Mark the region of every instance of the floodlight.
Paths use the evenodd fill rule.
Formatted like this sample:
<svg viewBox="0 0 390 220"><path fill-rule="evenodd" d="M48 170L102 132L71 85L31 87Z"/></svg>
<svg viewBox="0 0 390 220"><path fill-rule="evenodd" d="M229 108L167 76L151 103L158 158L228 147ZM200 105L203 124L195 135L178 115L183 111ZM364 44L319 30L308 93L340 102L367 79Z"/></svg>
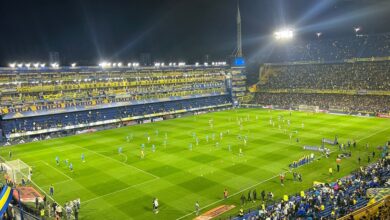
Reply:
<svg viewBox="0 0 390 220"><path fill-rule="evenodd" d="M27 63L24 65L28 68L30 68L31 64L32 63Z"/></svg>
<svg viewBox="0 0 390 220"><path fill-rule="evenodd" d="M199 66L199 63L197 62L196 61L195 66Z"/></svg>
<svg viewBox="0 0 390 220"><path fill-rule="evenodd" d="M21 63L17 64L18 69L19 68L22 68L23 67L23 63Z"/></svg>
<svg viewBox="0 0 390 220"><path fill-rule="evenodd" d="M276 40L288 40L293 38L294 34L292 29L290 29L286 28L288 29L283 29L279 31L274 32L274 36Z"/></svg>
<svg viewBox="0 0 390 220"><path fill-rule="evenodd" d="M362 29L359 27L355 27L354 29L356 33L360 31Z"/></svg>
<svg viewBox="0 0 390 220"><path fill-rule="evenodd" d="M319 37L323 34L320 32L318 32L316 33L317 37Z"/></svg>
<svg viewBox="0 0 390 220"><path fill-rule="evenodd" d="M76 67L76 63L72 63L71 66L72 67Z"/></svg>
<svg viewBox="0 0 390 220"><path fill-rule="evenodd" d="M34 68L38 68L39 67L39 63L35 63L33 64Z"/></svg>
<svg viewBox="0 0 390 220"><path fill-rule="evenodd" d="M118 67L122 67L122 63L120 61L117 65Z"/></svg>
<svg viewBox="0 0 390 220"><path fill-rule="evenodd" d="M10 63L9 66L11 68L15 68L16 67L16 63Z"/></svg>
<svg viewBox="0 0 390 220"><path fill-rule="evenodd" d="M206 62L205 61L204 66L208 66L208 63Z"/></svg>
<svg viewBox="0 0 390 220"><path fill-rule="evenodd" d="M41 66L39 67L44 68L46 64L44 63L43 63L39 65Z"/></svg>

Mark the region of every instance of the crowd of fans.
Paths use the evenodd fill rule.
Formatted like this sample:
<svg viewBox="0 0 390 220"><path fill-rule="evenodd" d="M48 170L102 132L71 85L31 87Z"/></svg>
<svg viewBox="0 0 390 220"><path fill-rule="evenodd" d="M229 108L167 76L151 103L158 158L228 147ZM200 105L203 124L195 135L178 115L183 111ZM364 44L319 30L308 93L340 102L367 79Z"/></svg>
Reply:
<svg viewBox="0 0 390 220"><path fill-rule="evenodd" d="M355 210L365 206L369 200L366 196L367 189L374 188L389 187L390 169L390 158L381 158L375 163L371 164L364 168L362 166L360 169L348 176L331 183L320 184L311 189L299 193L295 195L289 196L285 195L283 199L279 202L273 203L272 198L263 199L263 203L260 208L245 215L241 212L239 219L260 219L264 220L295 219L336 219L340 217L348 215ZM388 215L383 218L379 218L389 212L389 207L385 207L373 216L367 216L367 219L386 219ZM349 219L355 219L350 214ZM271 205L265 205L266 202Z"/></svg>
<svg viewBox="0 0 390 220"><path fill-rule="evenodd" d="M37 117L32 120L28 118L23 118L11 120L6 120L2 121L2 128L6 137L9 137L13 133L24 133L30 131L35 131L44 129L59 128L63 128L67 126L72 126L81 125L85 128L89 127L89 124L94 122L115 123L108 120L119 120L131 117L160 113L172 114L176 110L189 110L193 108L205 108L204 110L216 108L223 106L232 102L230 97L227 95L216 95L207 97L170 101L136 105L131 105L113 108L97 109L95 110L71 112L59 114L50 114Z"/></svg>
<svg viewBox="0 0 390 220"><path fill-rule="evenodd" d="M291 89L342 90L371 90L390 91L390 61L376 61L374 62L337 63L329 64L318 64L284 65L265 65L262 74L263 81L259 83L262 89Z"/></svg>
<svg viewBox="0 0 390 220"><path fill-rule="evenodd" d="M390 60L383 59L382 61L371 61L324 63L288 64L272 64L264 65L261 74L261 79L258 85L259 93L256 94L253 102L257 104L270 105L276 105L282 108L296 108L300 105L317 106L323 110L334 110L346 112L385 113L390 113Z"/></svg>
<svg viewBox="0 0 390 220"><path fill-rule="evenodd" d="M288 44L276 45L273 52L265 62L275 62L298 61L332 61L348 59L358 57L379 57L390 56L390 33L383 33L385 34L367 35L359 35L336 39L326 39L321 36L314 40L309 42L305 41L294 40L294 43Z"/></svg>
<svg viewBox="0 0 390 220"><path fill-rule="evenodd" d="M308 94L304 93L270 93L262 92L256 94L253 102L264 105L274 105L286 109L298 109L299 105L318 106L323 110L327 110L345 112L377 113L390 113L390 96L370 95L356 95L334 94L320 94L312 93Z"/></svg>
<svg viewBox="0 0 390 220"><path fill-rule="evenodd" d="M58 73L47 74L43 75L38 72L33 72L21 78L18 73L0 74L0 84L1 102L0 109L3 114L14 112L32 111L63 108L74 106L86 106L97 105L106 103L125 102L136 100L140 100L162 98L168 98L174 96L185 96L197 94L222 93L226 92L225 77L225 72L217 68L212 69L181 71L129 72L124 71L108 72L98 72L76 74Z"/></svg>

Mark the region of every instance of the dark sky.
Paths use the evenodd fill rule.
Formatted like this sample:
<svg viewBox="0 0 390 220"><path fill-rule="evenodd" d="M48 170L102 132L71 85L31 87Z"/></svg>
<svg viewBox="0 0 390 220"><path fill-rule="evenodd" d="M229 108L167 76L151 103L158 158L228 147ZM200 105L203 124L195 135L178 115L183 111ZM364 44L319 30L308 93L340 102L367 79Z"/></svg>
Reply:
<svg viewBox="0 0 390 220"><path fill-rule="evenodd" d="M180 59L187 62L202 61L205 54L209 54L214 60L223 59L231 55L235 47L236 33L235 19L237 0L45 0L0 0L0 61L2 65L15 61L47 61L49 51L59 51L63 65L75 62L87 64L97 64L100 60L121 61L137 60L141 52L150 52L154 60L170 61ZM292 26L298 31L297 38L313 38L316 31L324 32L324 37L333 37L333 35L353 35L352 27L358 25L362 27L364 33L381 33L390 31L390 0L240 0L241 6L244 54L252 59L275 29L284 25Z"/></svg>

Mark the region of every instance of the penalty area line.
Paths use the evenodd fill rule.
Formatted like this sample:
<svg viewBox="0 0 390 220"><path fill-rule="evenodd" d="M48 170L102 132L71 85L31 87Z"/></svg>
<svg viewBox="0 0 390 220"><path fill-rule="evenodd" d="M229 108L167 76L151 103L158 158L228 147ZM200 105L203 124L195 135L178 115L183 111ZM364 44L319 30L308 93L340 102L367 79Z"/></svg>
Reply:
<svg viewBox="0 0 390 220"><path fill-rule="evenodd" d="M40 162L50 167L55 170L59 173L68 178L68 180L73 180L73 178L72 178L66 174L62 172L62 171L46 162L42 160L37 161Z"/></svg>
<svg viewBox="0 0 390 220"><path fill-rule="evenodd" d="M146 184L157 180L159 179L152 179L147 181L146 181L133 185L130 186L113 192L109 193L96 197L93 198L82 202L82 204L88 203L95 200L111 195L124 191L125 191L132 188Z"/></svg>
<svg viewBox="0 0 390 220"><path fill-rule="evenodd" d="M71 179L68 179L66 180L53 183L53 185L59 185L72 181ZM42 186L42 188L46 188L51 186L49 185L45 185L47 186Z"/></svg>
<svg viewBox="0 0 390 220"><path fill-rule="evenodd" d="M91 150L87 148L75 145L77 146L77 147L91 152L105 158L115 162L132 168L137 170L141 172L149 175L155 178L156 179L158 179L161 178L153 174L141 169L126 163L115 159L105 155L97 152L93 150Z"/></svg>

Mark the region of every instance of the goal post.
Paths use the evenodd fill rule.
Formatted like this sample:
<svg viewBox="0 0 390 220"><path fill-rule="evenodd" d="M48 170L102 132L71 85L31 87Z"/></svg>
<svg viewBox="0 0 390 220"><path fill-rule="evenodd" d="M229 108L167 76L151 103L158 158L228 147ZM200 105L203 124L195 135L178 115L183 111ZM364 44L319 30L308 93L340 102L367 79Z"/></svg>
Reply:
<svg viewBox="0 0 390 220"><path fill-rule="evenodd" d="M315 112L318 113L319 111L319 106L303 105L299 105L299 107L298 105L299 111L311 112Z"/></svg>
<svg viewBox="0 0 390 220"><path fill-rule="evenodd" d="M7 161L3 162L2 165L7 174L9 179L13 182L17 184L21 184L22 183L22 179L27 182L29 176L31 171L31 167L18 158L17 160Z"/></svg>

